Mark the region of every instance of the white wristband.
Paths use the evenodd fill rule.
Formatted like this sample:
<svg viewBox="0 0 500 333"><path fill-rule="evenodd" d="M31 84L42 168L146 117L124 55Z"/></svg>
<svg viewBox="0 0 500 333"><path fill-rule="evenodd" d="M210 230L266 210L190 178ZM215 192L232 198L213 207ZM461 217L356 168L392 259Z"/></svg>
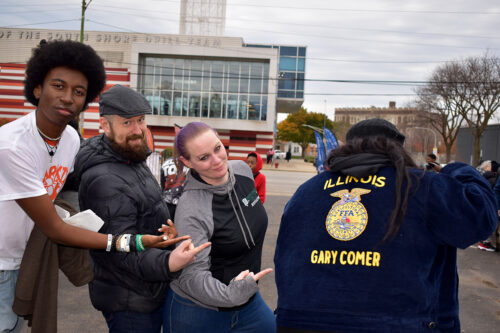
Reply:
<svg viewBox="0 0 500 333"><path fill-rule="evenodd" d="M109 252L111 251L112 243L112 234L108 234L108 238L107 243L106 251Z"/></svg>

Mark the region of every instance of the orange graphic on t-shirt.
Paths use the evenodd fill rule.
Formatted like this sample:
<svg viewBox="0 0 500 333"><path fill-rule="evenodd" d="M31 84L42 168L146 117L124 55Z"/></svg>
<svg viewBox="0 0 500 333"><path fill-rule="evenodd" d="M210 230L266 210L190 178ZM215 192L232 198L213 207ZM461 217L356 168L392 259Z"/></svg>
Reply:
<svg viewBox="0 0 500 333"><path fill-rule="evenodd" d="M58 193L63 186L67 177L68 173L68 168L61 166L52 166L45 174L43 181L45 187L50 198L53 200L55 199Z"/></svg>

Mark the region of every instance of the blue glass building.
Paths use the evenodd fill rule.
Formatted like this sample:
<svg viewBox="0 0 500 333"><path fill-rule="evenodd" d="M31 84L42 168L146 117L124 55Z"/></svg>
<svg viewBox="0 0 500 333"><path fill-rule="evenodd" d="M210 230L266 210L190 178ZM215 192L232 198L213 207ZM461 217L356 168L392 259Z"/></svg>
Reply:
<svg viewBox="0 0 500 333"><path fill-rule="evenodd" d="M290 113L297 112L303 103L304 99L304 89L306 54L306 46L265 45L261 44L245 44L246 47L265 48L273 48L278 49L279 58L278 63L278 76L277 112L284 113Z"/></svg>

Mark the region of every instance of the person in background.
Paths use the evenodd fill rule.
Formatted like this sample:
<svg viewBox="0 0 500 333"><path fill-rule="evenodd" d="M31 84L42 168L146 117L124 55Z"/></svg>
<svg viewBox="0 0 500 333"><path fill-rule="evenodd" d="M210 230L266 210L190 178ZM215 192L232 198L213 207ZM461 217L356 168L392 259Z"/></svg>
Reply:
<svg viewBox="0 0 500 333"><path fill-rule="evenodd" d="M178 278L171 283L164 311L164 331L170 333L193 333L197 332L212 333L244 332L267 333L275 332L275 317L260 295L257 281L272 270L270 269L261 270L262 249L268 221L266 212L256 191L251 170L243 161L228 161L227 153L215 130L206 124L199 122L188 123L177 135L174 144L174 155L178 162L190 168L182 195L176 208L176 225L180 235L190 234L195 243L212 242L212 248L201 251L195 261L186 267ZM178 170L182 170L182 165L178 165Z"/></svg>
<svg viewBox="0 0 500 333"><path fill-rule="evenodd" d="M75 162L75 174L80 179L79 200L81 210L91 209L105 222L100 231L108 233L150 234L155 232L168 222L169 226L173 229L171 238L176 236L175 228L170 220L169 212L158 183L145 162L150 152L146 139L147 129L145 115L151 113L151 108L144 96L130 88L119 85L115 85L101 95L99 105L100 123L104 133L86 140L82 145ZM152 333L161 331L164 301L170 280L179 275L178 271L194 259L194 255L209 245L209 242L195 248L189 239L171 252L163 249L155 249L130 253L119 253L107 254L103 251L90 251L95 278L89 285L90 298L94 307L102 312L106 320L110 332L137 332ZM171 240L171 244L190 237L186 236ZM179 260L179 253L189 256L188 260ZM138 237L135 241L139 246L142 241Z"/></svg>
<svg viewBox="0 0 500 333"><path fill-rule="evenodd" d="M104 87L106 78L103 62L92 48L84 44L68 40L47 42L43 39L39 46L35 48L27 64L24 85L25 98L36 107L35 111L4 125L0 129L0 159L2 163L0 170L0 208L2 215L0 222L0 313L0 332L19 332L23 320L13 312L12 307L19 270L28 239L35 224L45 235L55 242L64 245L113 251L118 251L122 249L113 245L114 236L98 233L75 227L64 222L58 215L53 204L54 200L64 184L67 176L72 170L75 156L79 148L80 142L77 132L67 124L87 107L88 103L95 99ZM163 236L144 235L143 240L144 247L156 247L167 246L172 243L164 241Z"/></svg>
<svg viewBox="0 0 500 333"><path fill-rule="evenodd" d="M425 169L427 171L431 171L438 172L441 170L441 166L440 164L436 162L437 158L436 155L431 153L427 155Z"/></svg>
<svg viewBox="0 0 500 333"><path fill-rule="evenodd" d="M496 230L494 231L493 235L489 238L491 243L495 245L495 251L499 252L500 248L500 221L497 224ZM498 177L496 183L494 187L494 191L496 199L498 212L499 220L500 220L500 177Z"/></svg>
<svg viewBox="0 0 500 333"><path fill-rule="evenodd" d="M489 183L494 190L498 200L500 193L500 184L497 188L498 172L498 168L499 166L497 162L493 160L487 160L478 165L477 169ZM498 235L498 230L495 230L492 235L485 240L479 242L477 247L481 250L489 252L499 252L498 243L499 242Z"/></svg>
<svg viewBox="0 0 500 333"><path fill-rule="evenodd" d="M314 177L300 186L286 206L280 226L274 259L278 294L277 321L277 333L320 332L460 332L458 297L457 248L466 248L490 234L497 222L497 204L491 187L475 169L463 163L448 164L438 173L419 170L403 145L405 137L393 124L385 120L376 118L361 121L350 128L346 136L346 143L333 150L327 159L330 169Z"/></svg>
<svg viewBox="0 0 500 333"><path fill-rule="evenodd" d="M483 175L490 184L492 188L493 187L495 186L498 176L498 169L499 165L496 161L492 160L487 160L480 163L480 164L476 169Z"/></svg>
<svg viewBox="0 0 500 333"><path fill-rule="evenodd" d="M175 209L177 205L178 200L181 196L182 192L188 169L187 166L183 168L182 172L178 172L173 157L167 157L163 163L161 168L160 183L163 193L163 199L167 204L171 218L174 219L175 217ZM176 124L174 124L175 135L179 132L182 127Z"/></svg>
<svg viewBox="0 0 500 333"><path fill-rule="evenodd" d="M266 177L260 171L262 168L263 162L261 156L256 152L252 152L247 155L246 162L252 171L255 183L255 187L262 203L264 204L266 195Z"/></svg>
<svg viewBox="0 0 500 333"><path fill-rule="evenodd" d="M291 152L289 149L286 153L285 158L288 163L290 162L291 156Z"/></svg>
<svg viewBox="0 0 500 333"><path fill-rule="evenodd" d="M267 152L267 164L272 164L274 153L274 151L271 147Z"/></svg>
<svg viewBox="0 0 500 333"><path fill-rule="evenodd" d="M268 150L270 151L268 152L269 156L267 159L267 164L273 164L274 160L274 149L272 148Z"/></svg>

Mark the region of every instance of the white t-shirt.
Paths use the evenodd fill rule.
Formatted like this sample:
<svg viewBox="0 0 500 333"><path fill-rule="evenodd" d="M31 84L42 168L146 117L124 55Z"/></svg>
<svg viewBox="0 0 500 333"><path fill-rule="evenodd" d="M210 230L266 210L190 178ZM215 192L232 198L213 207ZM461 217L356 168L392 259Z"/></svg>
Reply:
<svg viewBox="0 0 500 333"><path fill-rule="evenodd" d="M50 157L43 139L37 131L35 111L27 115L0 127L0 270L12 270L19 269L23 254L34 223L16 202L15 199L34 197L48 194L53 201L63 186L68 174L72 171L74 160L79 148L80 142L77 132L71 126L67 126L63 133L54 156Z"/></svg>

